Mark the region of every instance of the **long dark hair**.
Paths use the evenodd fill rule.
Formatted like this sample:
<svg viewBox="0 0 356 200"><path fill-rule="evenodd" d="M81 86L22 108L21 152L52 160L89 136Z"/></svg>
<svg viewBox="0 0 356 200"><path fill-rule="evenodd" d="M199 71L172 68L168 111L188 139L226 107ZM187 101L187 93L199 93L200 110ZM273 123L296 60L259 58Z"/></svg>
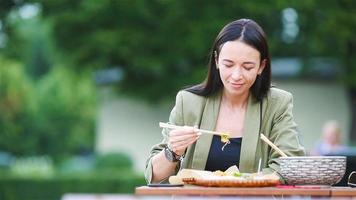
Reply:
<svg viewBox="0 0 356 200"><path fill-rule="evenodd" d="M224 43L237 40L241 41L249 45L254 48L260 52L260 62L265 61L265 65L264 69L261 74L262 75L257 75L256 79L250 90L252 94L256 99L260 102L267 93L270 88L271 84L271 72L270 57L267 42L266 36L262 28L254 21L250 19L239 19L228 24L222 29L216 38L214 42L210 53L209 64L209 70L206 78L204 82L186 89L188 91L201 96L209 96L214 94L224 86L220 78L219 72L216 65L215 58L217 58Z"/></svg>

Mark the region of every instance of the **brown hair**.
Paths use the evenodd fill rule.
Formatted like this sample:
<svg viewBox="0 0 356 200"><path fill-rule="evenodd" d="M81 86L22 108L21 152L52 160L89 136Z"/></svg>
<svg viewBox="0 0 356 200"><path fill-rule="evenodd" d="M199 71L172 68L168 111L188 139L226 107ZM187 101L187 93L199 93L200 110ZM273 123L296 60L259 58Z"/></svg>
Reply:
<svg viewBox="0 0 356 200"><path fill-rule="evenodd" d="M249 45L259 51L260 55L260 62L266 59L265 67L261 74L262 75L257 75L256 79L250 90L251 90L253 96L259 101L265 96L270 88L271 84L271 70L270 57L267 42L266 36L262 28L254 21L250 19L239 19L228 24L222 29L216 38L214 42L210 53L209 64L209 70L206 78L204 82L186 89L188 91L201 96L209 96L215 93L223 87L223 84L220 78L219 72L216 66L215 58L219 56L221 48L223 44L229 41L233 41L238 40L243 42Z"/></svg>

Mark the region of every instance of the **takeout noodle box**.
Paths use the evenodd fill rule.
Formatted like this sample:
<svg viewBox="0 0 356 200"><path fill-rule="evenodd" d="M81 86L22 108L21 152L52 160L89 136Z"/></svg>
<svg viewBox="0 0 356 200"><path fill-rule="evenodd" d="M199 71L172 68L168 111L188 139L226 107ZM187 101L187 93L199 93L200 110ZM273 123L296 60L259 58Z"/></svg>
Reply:
<svg viewBox="0 0 356 200"><path fill-rule="evenodd" d="M171 176L168 181L172 184L189 184L202 186L219 187L261 187L274 186L280 183L279 177L275 174L269 174L265 175L256 173L254 174L243 173L242 175L237 177L227 173L219 173L208 171L197 170L187 169L183 169L175 176Z"/></svg>
<svg viewBox="0 0 356 200"><path fill-rule="evenodd" d="M182 179L192 178L199 179L207 178L212 176L213 175L211 171L196 170L192 169L182 169L181 172L180 170L176 176L172 176L169 178L169 182L172 184L182 184L184 183Z"/></svg>

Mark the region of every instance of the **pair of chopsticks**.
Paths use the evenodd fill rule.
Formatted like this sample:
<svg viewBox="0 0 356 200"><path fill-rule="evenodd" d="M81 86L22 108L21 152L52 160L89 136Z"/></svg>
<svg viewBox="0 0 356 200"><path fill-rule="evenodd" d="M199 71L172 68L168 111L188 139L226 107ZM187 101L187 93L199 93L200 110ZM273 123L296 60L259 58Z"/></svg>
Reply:
<svg viewBox="0 0 356 200"><path fill-rule="evenodd" d="M285 153L274 144L263 134L261 132L261 134L260 138L269 145L275 150L283 157L288 157Z"/></svg>
<svg viewBox="0 0 356 200"><path fill-rule="evenodd" d="M261 139L265 142L275 150L283 157L289 157L286 154L273 143L263 134L261 132L260 136L260 140ZM262 158L259 159L258 170L258 174L261 174L261 166Z"/></svg>
<svg viewBox="0 0 356 200"><path fill-rule="evenodd" d="M166 123L160 122L159 125L161 128L177 129L182 129L185 127L181 126L178 126ZM207 134L220 135L220 136L222 135L226 135L225 133L212 131L200 129L195 129L199 132Z"/></svg>
<svg viewBox="0 0 356 200"><path fill-rule="evenodd" d="M275 150L283 157L288 157L287 155L274 144L263 134L261 132L261 134L260 138L269 145ZM177 129L181 129L185 127L181 126L178 126L166 123L160 122L159 125L162 128ZM198 132L209 134L218 135L225 135L225 133L218 132L206 130L201 129L197 129Z"/></svg>

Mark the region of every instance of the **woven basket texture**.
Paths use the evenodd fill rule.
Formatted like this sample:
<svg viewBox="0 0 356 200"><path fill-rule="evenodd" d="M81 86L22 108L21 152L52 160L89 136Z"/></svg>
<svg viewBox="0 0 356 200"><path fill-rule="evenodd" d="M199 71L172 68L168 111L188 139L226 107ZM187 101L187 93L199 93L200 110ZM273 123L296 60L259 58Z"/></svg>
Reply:
<svg viewBox="0 0 356 200"><path fill-rule="evenodd" d="M346 157L342 156L311 156L309 157L280 157L279 161L281 169L281 174L285 179L289 185L333 185L340 181L344 174L346 169Z"/></svg>

